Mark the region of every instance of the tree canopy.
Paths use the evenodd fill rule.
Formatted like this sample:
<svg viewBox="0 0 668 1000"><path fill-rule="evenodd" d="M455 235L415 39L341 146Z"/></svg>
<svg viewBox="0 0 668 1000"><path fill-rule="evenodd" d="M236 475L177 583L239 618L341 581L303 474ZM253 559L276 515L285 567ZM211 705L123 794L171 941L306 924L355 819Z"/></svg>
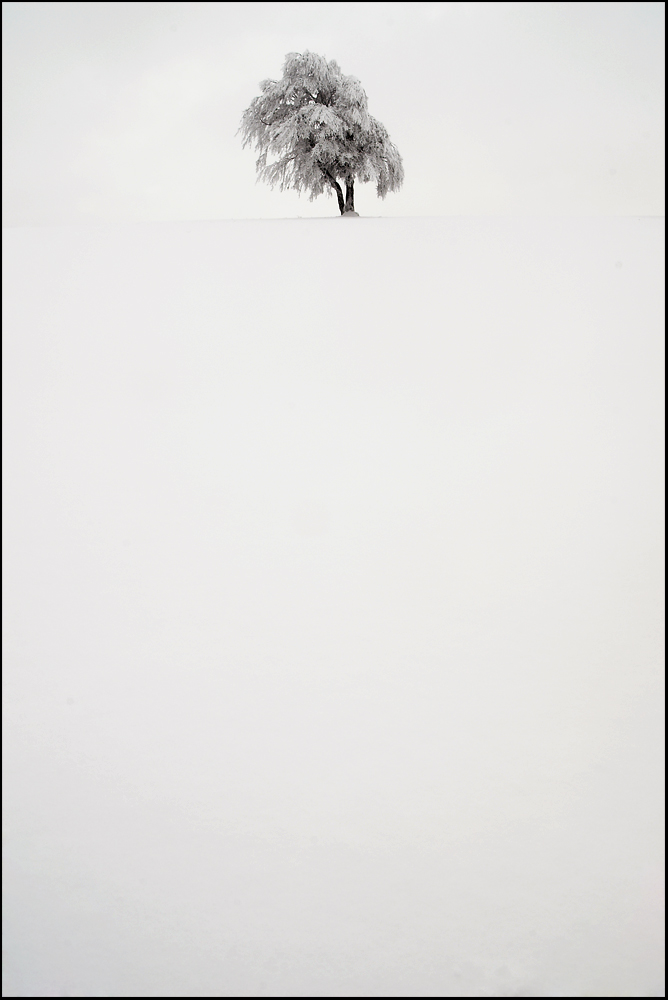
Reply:
<svg viewBox="0 0 668 1000"><path fill-rule="evenodd" d="M308 192L311 200L323 193L336 193L341 215L354 211L354 181L375 182L377 194L383 199L388 192L398 190L404 179L402 160L385 127L369 114L366 94L356 77L344 75L336 62L307 51L287 54L280 81L265 80L260 83L261 94L253 99L243 115L240 127L244 146L253 145L259 153L256 163L258 178L281 190L294 189L300 192ZM342 182L347 189L344 200Z"/></svg>

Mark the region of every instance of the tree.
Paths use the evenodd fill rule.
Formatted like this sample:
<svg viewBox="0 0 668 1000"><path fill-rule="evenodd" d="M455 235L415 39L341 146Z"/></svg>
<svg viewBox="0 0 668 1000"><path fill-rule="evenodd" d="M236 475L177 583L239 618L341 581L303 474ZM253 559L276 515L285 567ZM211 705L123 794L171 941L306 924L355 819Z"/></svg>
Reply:
<svg viewBox="0 0 668 1000"><path fill-rule="evenodd" d="M354 212L354 181L375 182L377 193L381 198L400 188L404 177L402 160L385 127L368 113L366 94L357 78L344 75L336 62L307 51L287 54L281 81L265 80L260 83L261 95L254 98L244 113L239 130L242 134L244 147L254 145L260 154L256 162L257 177L282 190L308 191L311 201L324 192L336 194L341 215Z"/></svg>

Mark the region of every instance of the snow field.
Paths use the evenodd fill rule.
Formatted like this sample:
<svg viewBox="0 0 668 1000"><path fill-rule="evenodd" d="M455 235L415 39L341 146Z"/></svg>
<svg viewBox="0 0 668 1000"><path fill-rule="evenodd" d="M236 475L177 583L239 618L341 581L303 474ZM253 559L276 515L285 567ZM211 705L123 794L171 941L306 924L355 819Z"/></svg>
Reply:
<svg viewBox="0 0 668 1000"><path fill-rule="evenodd" d="M662 221L651 219L332 219L5 230L5 992L15 996L333 996L662 995L661 713L661 329Z"/></svg>

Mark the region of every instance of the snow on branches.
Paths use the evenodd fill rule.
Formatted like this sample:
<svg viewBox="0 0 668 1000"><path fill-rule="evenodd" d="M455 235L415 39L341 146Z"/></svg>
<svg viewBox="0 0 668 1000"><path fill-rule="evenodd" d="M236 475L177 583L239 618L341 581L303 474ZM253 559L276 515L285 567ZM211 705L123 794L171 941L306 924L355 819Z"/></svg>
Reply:
<svg viewBox="0 0 668 1000"><path fill-rule="evenodd" d="M240 127L244 146L254 146L259 154L256 164L258 178L281 190L292 189L308 192L311 200L323 193L336 193L341 214L354 211L354 181L374 182L380 198L400 188L404 175L401 157L384 126L369 114L366 94L357 78L344 75L336 62L307 51L303 53L290 53L286 56L281 81L265 80L260 83L261 94L253 99L243 115ZM344 199L342 183L346 190Z"/></svg>

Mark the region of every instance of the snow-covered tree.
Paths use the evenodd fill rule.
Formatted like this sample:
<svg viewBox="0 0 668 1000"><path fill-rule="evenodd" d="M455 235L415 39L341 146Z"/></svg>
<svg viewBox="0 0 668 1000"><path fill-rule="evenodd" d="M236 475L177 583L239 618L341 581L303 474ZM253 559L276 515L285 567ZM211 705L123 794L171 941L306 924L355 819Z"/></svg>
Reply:
<svg viewBox="0 0 668 1000"><path fill-rule="evenodd" d="M265 80L260 83L261 95L254 98L244 113L240 127L244 146L253 145L260 154L256 162L258 177L281 190L292 189L309 192L311 201L324 192L336 192L341 215L354 211L354 181L375 182L378 195L383 199L388 192L398 190L404 178L402 160L385 127L368 113L366 94L357 78L344 75L336 62L306 51L286 55L281 81Z"/></svg>

